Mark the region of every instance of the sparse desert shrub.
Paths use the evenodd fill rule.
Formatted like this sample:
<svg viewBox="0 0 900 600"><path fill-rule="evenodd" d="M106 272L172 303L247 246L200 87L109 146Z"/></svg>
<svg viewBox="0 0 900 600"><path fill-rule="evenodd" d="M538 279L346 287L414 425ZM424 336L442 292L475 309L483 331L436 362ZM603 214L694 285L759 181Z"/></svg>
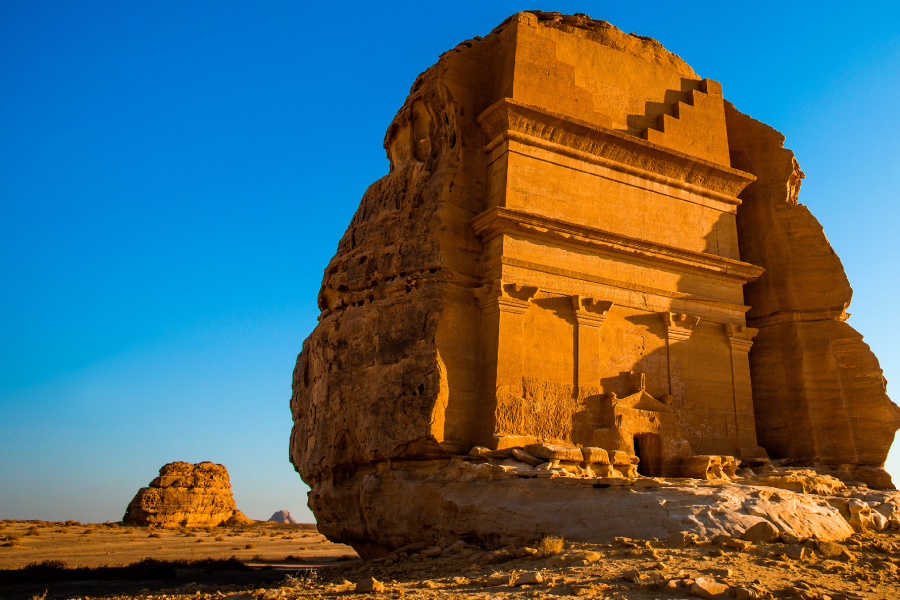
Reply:
<svg viewBox="0 0 900 600"><path fill-rule="evenodd" d="M220 542L224 541L225 539L223 536L219 535L219 536L214 537L215 541Z"/></svg>
<svg viewBox="0 0 900 600"><path fill-rule="evenodd" d="M263 561L263 559L262 555L258 554L257 554L253 556L251 560L256 561Z"/></svg>
<svg viewBox="0 0 900 600"><path fill-rule="evenodd" d="M72 520L67 520L64 525L71 526L82 526L81 522Z"/></svg>
<svg viewBox="0 0 900 600"><path fill-rule="evenodd" d="M29 536L40 536L41 534L38 528L34 526L33 526L28 529L24 535Z"/></svg>
<svg viewBox="0 0 900 600"><path fill-rule="evenodd" d="M36 594L31 597L31 600L45 600L47 596L48 592L46 588L42 595L41 593L40 595Z"/></svg>
<svg viewBox="0 0 900 600"><path fill-rule="evenodd" d="M94 533L94 529L92 528L86 528L82 533L82 535L90 535Z"/></svg>
<svg viewBox="0 0 900 600"><path fill-rule="evenodd" d="M154 538L158 539L162 538L162 535L161 534L157 532L152 532L154 533L150 533L148 537L150 538Z"/></svg>
<svg viewBox="0 0 900 600"><path fill-rule="evenodd" d="M206 541L202 539L197 539L196 543L203 543Z"/></svg>
<svg viewBox="0 0 900 600"><path fill-rule="evenodd" d="M67 527L60 527L56 529L55 528L54 533L67 534L70 532L69 528Z"/></svg>
<svg viewBox="0 0 900 600"><path fill-rule="evenodd" d="M258 548L253 544L248 544L250 543L246 544L245 544L244 548L250 550Z"/></svg>
<svg viewBox="0 0 900 600"><path fill-rule="evenodd" d="M194 538L198 537L197 536L195 533L191 532L185 534L185 537Z"/></svg>
<svg viewBox="0 0 900 600"><path fill-rule="evenodd" d="M564 545L564 541L562 537L552 536L545 536L540 542L537 547L538 557L549 557L562 552Z"/></svg>

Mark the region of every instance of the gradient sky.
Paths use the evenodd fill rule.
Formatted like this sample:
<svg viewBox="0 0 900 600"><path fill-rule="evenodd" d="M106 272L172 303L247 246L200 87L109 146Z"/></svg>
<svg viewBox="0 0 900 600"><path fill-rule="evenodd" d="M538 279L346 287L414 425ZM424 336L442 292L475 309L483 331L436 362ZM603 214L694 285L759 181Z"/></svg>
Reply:
<svg viewBox="0 0 900 600"><path fill-rule="evenodd" d="M687 61L700 76L718 80L736 107L783 132L807 176L799 198L817 215L846 268L855 292L851 320L879 357L888 381L900 381L900 320L892 311L899 295L900 211L898 200L900 121L900 3L795 2L476 2L344 3L207 1L175 2L61 2L1 0L0 5L0 452L0 518L120 520L129 500L166 462L211 460L228 466L237 505L251 518L264 519L282 508L309 522L305 487L288 461L290 382L294 359L317 320L316 296L321 276L366 187L387 172L382 135L417 75L458 42L488 32L511 13L528 8L586 13L660 42ZM895 447L887 468L900 478L900 449Z"/></svg>

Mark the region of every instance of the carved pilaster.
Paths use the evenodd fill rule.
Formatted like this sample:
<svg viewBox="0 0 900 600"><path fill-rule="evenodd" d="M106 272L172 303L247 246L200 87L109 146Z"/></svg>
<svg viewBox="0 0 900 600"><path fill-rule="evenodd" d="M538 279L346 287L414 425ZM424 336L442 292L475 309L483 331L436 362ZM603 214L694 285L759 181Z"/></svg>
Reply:
<svg viewBox="0 0 900 600"><path fill-rule="evenodd" d="M571 297L575 318L578 325L584 325L596 327L601 327L606 318L606 314L614 304L610 301L603 301L588 297L577 295Z"/></svg>
<svg viewBox="0 0 900 600"><path fill-rule="evenodd" d="M531 299L537 294L538 288L534 286L526 286L516 283L508 283L498 279L491 283L472 290L484 315L486 316L498 311L516 314L524 314L528 307Z"/></svg>
<svg viewBox="0 0 900 600"><path fill-rule="evenodd" d="M753 345L752 339L758 334L759 329L738 325L726 324L726 336L733 351L748 353Z"/></svg>
<svg viewBox="0 0 900 600"><path fill-rule="evenodd" d="M669 395L679 400L678 406L682 406L684 401L684 387L683 380L681 375L686 366L687 360L686 352L681 343L689 339L695 326L699 323L700 318L681 313L672 313L668 311L661 313L666 329L666 340Z"/></svg>
<svg viewBox="0 0 900 600"><path fill-rule="evenodd" d="M667 337L668 341L680 341L689 339L692 333L693 327L698 324L700 318L678 313L664 312L662 314L667 330Z"/></svg>
<svg viewBox="0 0 900 600"><path fill-rule="evenodd" d="M599 387L600 383L600 367L599 363L600 341L599 331L606 318L607 313L614 304L610 301L605 301L573 294L571 298L576 325L576 354L575 358L576 370L576 386Z"/></svg>
<svg viewBox="0 0 900 600"><path fill-rule="evenodd" d="M748 354L753 344L752 339L759 333L758 329L741 325L725 324L725 334L731 348L733 396L737 442L737 448L752 448L757 446L752 398L752 392Z"/></svg>
<svg viewBox="0 0 900 600"><path fill-rule="evenodd" d="M486 415L486 435L496 434L494 420L498 389L505 387L513 394L521 392L523 369L524 337L524 315L530 305L530 301L538 292L538 287L506 282L498 279L473 291L482 311L482 344L484 360L484 392Z"/></svg>

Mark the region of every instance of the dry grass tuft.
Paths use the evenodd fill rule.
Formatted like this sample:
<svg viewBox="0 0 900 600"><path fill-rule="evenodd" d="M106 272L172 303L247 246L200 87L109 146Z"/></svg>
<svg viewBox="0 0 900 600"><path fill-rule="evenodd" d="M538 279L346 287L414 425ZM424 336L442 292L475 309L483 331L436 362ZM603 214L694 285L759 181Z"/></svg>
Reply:
<svg viewBox="0 0 900 600"><path fill-rule="evenodd" d="M161 534L157 532L154 532L148 535L149 538L154 538L158 539L162 538L162 535Z"/></svg>
<svg viewBox="0 0 900 600"><path fill-rule="evenodd" d="M244 546L245 549L254 549L258 548L253 544L249 544L249 543Z"/></svg>
<svg viewBox="0 0 900 600"><path fill-rule="evenodd" d="M28 529L24 535L27 536L40 536L41 534L38 528L34 526L33 526Z"/></svg>
<svg viewBox="0 0 900 600"><path fill-rule="evenodd" d="M225 540L225 539L223 536L219 535L214 538L216 540L214 541L221 542Z"/></svg>
<svg viewBox="0 0 900 600"><path fill-rule="evenodd" d="M562 537L550 536L545 536L540 542L537 548L539 557L549 557L562 552L564 548L564 541Z"/></svg>

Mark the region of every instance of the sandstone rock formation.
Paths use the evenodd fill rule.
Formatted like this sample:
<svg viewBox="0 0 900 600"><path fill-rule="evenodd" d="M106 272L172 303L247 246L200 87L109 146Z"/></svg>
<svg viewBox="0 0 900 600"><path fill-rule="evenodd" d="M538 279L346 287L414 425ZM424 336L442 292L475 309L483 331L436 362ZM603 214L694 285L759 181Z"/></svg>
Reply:
<svg viewBox="0 0 900 600"><path fill-rule="evenodd" d="M163 527L206 527L224 524L235 525L253 523L237 509L233 500L228 472L224 466L210 462L190 463L179 461L166 464L159 471L159 476L150 483L149 487L141 488L129 505L122 521L127 525L155 525Z"/></svg>
<svg viewBox="0 0 900 600"><path fill-rule="evenodd" d="M418 77L384 137L391 172L368 188L324 276L319 296L320 322L303 346L293 377L291 460L311 490L309 503L322 533L372 556L424 539L488 535L511 539L570 530L562 521L596 515L623 501L619 482L655 481L669 495L673 485L700 499L696 479L722 486L740 477L756 485L835 489L829 481L777 471L762 482L771 457L881 488L893 487L883 466L900 414L888 397L877 360L845 320L851 293L841 266L816 220L796 201L802 174L779 133L739 112L724 100L720 83L699 77L685 62L649 38L625 34L602 20L532 11L514 14L486 37L463 42ZM783 505L824 536L849 532L847 520L812 497ZM742 513L708 524L699 507L688 519L698 527L735 533L750 524ZM584 526L593 538L631 525L603 518L604 526ZM501 467L516 483L476 474ZM562 504L552 512L539 510L549 493ZM795 526L776 514L763 517L786 531ZM746 500L715 500L744 507L753 490L733 493ZM629 519L650 517L623 509Z"/></svg>
<svg viewBox="0 0 900 600"><path fill-rule="evenodd" d="M285 524L297 524L297 522L292 516L289 511L285 510L275 512L267 521L280 523Z"/></svg>

